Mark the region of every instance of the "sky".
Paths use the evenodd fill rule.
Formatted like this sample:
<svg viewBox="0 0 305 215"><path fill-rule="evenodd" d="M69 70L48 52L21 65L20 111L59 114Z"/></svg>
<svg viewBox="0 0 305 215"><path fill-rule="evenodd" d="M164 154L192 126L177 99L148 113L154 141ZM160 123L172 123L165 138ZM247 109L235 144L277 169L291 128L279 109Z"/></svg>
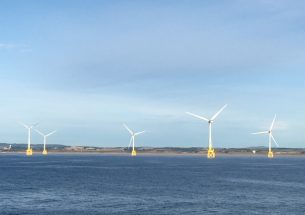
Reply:
<svg viewBox="0 0 305 215"><path fill-rule="evenodd" d="M157 147L206 147L208 138L208 124L184 113L188 111L209 118L225 104L229 105L213 123L213 143L215 147L241 147L268 146L268 136L257 136L250 133L268 129L275 114L277 114L274 131L274 136L281 147L305 147L305 114L305 2L300 0L293 1L275 0L247 1L243 0L223 1L198 0L164 1L82 1L72 0L32 1L2 0L0 7L0 142L11 143L25 143L27 139L27 132L18 122L30 124L39 123L37 128L46 133L57 129L57 133L49 137L49 143L56 144L97 146L104 147L128 146L130 136L121 124L125 123L134 131L148 131L136 139L136 146ZM33 144L42 143L42 137L33 132Z"/></svg>

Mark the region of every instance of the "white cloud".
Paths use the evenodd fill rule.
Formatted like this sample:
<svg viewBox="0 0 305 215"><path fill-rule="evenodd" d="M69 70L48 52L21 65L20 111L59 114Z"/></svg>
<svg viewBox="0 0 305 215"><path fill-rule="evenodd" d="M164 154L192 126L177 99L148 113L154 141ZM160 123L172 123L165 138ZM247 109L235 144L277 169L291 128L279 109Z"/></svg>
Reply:
<svg viewBox="0 0 305 215"><path fill-rule="evenodd" d="M13 50L21 52L21 53L26 52L31 52L32 50L30 46L22 44L20 45L21 44L7 43L0 43L0 50Z"/></svg>
<svg viewBox="0 0 305 215"><path fill-rule="evenodd" d="M16 47L16 45L15 44L5 43L0 43L0 49L12 49Z"/></svg>

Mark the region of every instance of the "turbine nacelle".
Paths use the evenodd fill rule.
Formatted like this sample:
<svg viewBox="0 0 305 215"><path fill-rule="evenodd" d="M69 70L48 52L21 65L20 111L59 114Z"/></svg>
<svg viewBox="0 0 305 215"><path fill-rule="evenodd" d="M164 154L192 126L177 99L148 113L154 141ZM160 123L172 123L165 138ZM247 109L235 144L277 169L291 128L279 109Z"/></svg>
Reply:
<svg viewBox="0 0 305 215"><path fill-rule="evenodd" d="M185 113L194 117L205 121L209 123L210 124L212 124L217 117L227 106L227 104L225 105L216 113L209 119L205 117L189 112L187 112Z"/></svg>
<svg viewBox="0 0 305 215"><path fill-rule="evenodd" d="M57 132L56 130L53 131L47 134L46 134L42 132L37 129L34 129L37 133L44 137L47 137Z"/></svg>
<svg viewBox="0 0 305 215"><path fill-rule="evenodd" d="M31 124L33 125L28 125L22 122L18 122L18 123L27 129L32 129L38 125L40 123Z"/></svg>

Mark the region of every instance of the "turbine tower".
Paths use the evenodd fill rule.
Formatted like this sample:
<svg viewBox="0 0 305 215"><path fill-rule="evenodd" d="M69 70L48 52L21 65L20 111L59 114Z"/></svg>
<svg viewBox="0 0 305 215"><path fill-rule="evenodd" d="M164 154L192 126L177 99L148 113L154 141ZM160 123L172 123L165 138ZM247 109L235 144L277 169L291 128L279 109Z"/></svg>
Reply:
<svg viewBox="0 0 305 215"><path fill-rule="evenodd" d="M37 129L34 130L41 135L42 137L43 135L44 141L43 150L42 154L45 155L49 154L48 153L46 149L46 147L47 137L55 133L57 131L53 131L47 134L42 133L42 132Z"/></svg>
<svg viewBox="0 0 305 215"><path fill-rule="evenodd" d="M25 127L28 131L28 140L26 154L27 156L31 156L33 153L33 151L31 147L31 131L38 123L31 125L27 125L21 122L19 122L21 125Z"/></svg>
<svg viewBox="0 0 305 215"><path fill-rule="evenodd" d="M136 156L135 143L135 136L136 136L145 132L146 131L136 132L136 133L134 132L129 128L128 127L126 124L123 124L123 125L130 134L131 136L130 142L128 146L129 149L130 146L132 142L132 151L131 156Z"/></svg>
<svg viewBox="0 0 305 215"><path fill-rule="evenodd" d="M270 127L268 131L259 132L253 133L251 134L268 134L269 136L269 145L268 158L273 158L274 156L273 152L272 151L272 139L273 141L276 145L277 146L279 146L272 134L273 129L275 120L276 119L276 115L275 115Z"/></svg>
<svg viewBox="0 0 305 215"><path fill-rule="evenodd" d="M194 117L205 121L208 122L209 128L209 133L208 146L208 150L207 157L210 159L215 158L215 151L212 144L212 124L219 114L226 108L227 104L226 104L215 114L209 119L206 118L189 112L187 112L185 113Z"/></svg>

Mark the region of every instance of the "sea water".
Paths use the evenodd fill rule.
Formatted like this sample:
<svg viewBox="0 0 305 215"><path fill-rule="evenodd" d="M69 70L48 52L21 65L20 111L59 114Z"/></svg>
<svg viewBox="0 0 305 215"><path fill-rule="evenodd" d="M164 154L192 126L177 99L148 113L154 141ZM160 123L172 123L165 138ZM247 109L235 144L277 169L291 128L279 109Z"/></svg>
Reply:
<svg viewBox="0 0 305 215"><path fill-rule="evenodd" d="M71 214L75 215L86 214L182 214L305 214L305 157L277 157L270 159L261 156L243 157L218 157L213 160L208 160L204 155L200 156L139 156L135 157L125 156L95 155L36 155L29 157L19 154L0 154L0 215L17 214L43 214L62 215Z"/></svg>

